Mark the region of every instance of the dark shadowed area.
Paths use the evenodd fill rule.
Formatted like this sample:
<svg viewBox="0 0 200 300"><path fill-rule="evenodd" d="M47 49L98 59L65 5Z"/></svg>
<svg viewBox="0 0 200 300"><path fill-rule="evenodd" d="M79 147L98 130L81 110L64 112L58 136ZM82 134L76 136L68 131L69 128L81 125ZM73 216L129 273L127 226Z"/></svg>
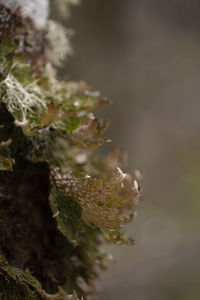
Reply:
<svg viewBox="0 0 200 300"><path fill-rule="evenodd" d="M106 107L100 114L111 123L108 133L113 138L113 146L118 145L128 153L129 161L126 169L133 173L135 168L140 168L144 171L143 190L144 201L139 209L137 218L127 229L137 241L133 247L110 247L116 261L105 274L102 274L98 288L100 292L98 300L120 300L124 299L145 300L177 299L182 300L200 300L200 238L199 234L200 218L200 129L200 86L199 82L200 72L200 2L196 0L168 0L125 0L121 1L111 0L83 0L82 6L72 9L72 18L67 21L67 26L75 29L76 33L73 39L75 55L66 65L64 72L76 79L83 79L90 82L106 96L113 100L113 104Z"/></svg>

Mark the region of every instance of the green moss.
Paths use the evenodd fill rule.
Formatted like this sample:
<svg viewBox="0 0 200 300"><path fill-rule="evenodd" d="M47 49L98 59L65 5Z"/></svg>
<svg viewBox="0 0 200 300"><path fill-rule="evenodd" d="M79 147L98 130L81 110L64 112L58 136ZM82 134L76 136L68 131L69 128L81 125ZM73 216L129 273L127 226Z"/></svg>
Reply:
<svg viewBox="0 0 200 300"><path fill-rule="evenodd" d="M76 286L75 275L74 281L70 282L67 289L72 291L73 295L69 295L60 287L57 294L49 294L42 290L41 284L29 273L18 268L15 268L9 265L7 261L0 255L0 296L2 300L43 300L53 299L56 300L71 300L69 299L79 300L75 292L73 294L73 287ZM73 278L73 272L74 272L73 268L70 268L70 278ZM77 290L83 292L77 285Z"/></svg>
<svg viewBox="0 0 200 300"><path fill-rule="evenodd" d="M10 277L0 276L0 288L2 300L41 300L41 299L37 294L37 293L31 290L28 285L27 285L23 283L18 283Z"/></svg>
<svg viewBox="0 0 200 300"><path fill-rule="evenodd" d="M100 98L102 97L96 96L96 97L91 94L93 93L86 90L87 92L87 94L84 90L82 93L78 93L69 98L64 99L63 109L69 109L75 112L78 111L82 110L85 111L93 111L97 109L106 103L107 103L107 100L105 99Z"/></svg>
<svg viewBox="0 0 200 300"><path fill-rule="evenodd" d="M35 288L41 289L41 284L30 274L21 269L10 266L6 260L3 256L0 256L0 269L4 271L10 277L14 280L18 282L25 283Z"/></svg>
<svg viewBox="0 0 200 300"><path fill-rule="evenodd" d="M28 84L34 81L31 75L33 69L33 65L29 63L29 64L25 62L23 58L19 57L19 60L17 61L15 56L14 68L13 66L12 71L12 73L15 78L21 83L24 84Z"/></svg>
<svg viewBox="0 0 200 300"><path fill-rule="evenodd" d="M12 158L8 158L1 155L0 156L0 171L7 171L5 170L10 171L14 170L13 169L13 160Z"/></svg>
<svg viewBox="0 0 200 300"><path fill-rule="evenodd" d="M5 38L0 44L0 57L4 57L10 54L14 51L16 47L9 38Z"/></svg>
<svg viewBox="0 0 200 300"><path fill-rule="evenodd" d="M99 238L100 232L96 229L85 225L81 218L81 208L73 199L64 197L63 195L54 189L52 189L50 196L50 206L58 224L58 228L61 232L73 246L75 250L72 261L66 260L65 261L67 273L67 282L65 286L67 292L71 293L76 285L76 292L82 291L81 292L83 296L84 291L80 289L79 285L77 285L77 278L80 277L88 284L96 277L96 273L94 270L94 266L96 265L97 261L101 262L103 258L103 254L100 252L99 248L100 242Z"/></svg>
<svg viewBox="0 0 200 300"><path fill-rule="evenodd" d="M2 299L5 300L39 300L40 298L34 290L35 289L41 289L41 286L39 282L31 275L29 273L22 270L18 268L15 268L9 265L7 261L1 256L0 257L0 291L2 295Z"/></svg>
<svg viewBox="0 0 200 300"><path fill-rule="evenodd" d="M91 252L96 252L96 247L95 247L98 243L98 237L99 231L96 229L88 226L82 221L81 216L81 209L80 205L71 198L66 197L53 188L51 191L49 201L50 199L50 206L58 224L58 228L62 233L72 244L76 245L80 245L85 244Z"/></svg>
<svg viewBox="0 0 200 300"><path fill-rule="evenodd" d="M72 115L64 120L63 121L59 121L55 123L56 128L57 128L64 131L71 133L75 130L80 127L83 122L88 119L88 117L85 113L85 115L81 116Z"/></svg>
<svg viewBox="0 0 200 300"><path fill-rule="evenodd" d="M0 170L2 186L2 196L0 200L6 212L1 212L2 225L1 234L5 238L2 244L1 251L13 266L9 265L4 258L0 256L0 299L5 300L36 300L43 299L66 300L70 299L77 300L80 295L88 296L92 289L92 282L96 276L96 266L102 266L103 255L99 249L103 236L109 241L118 244L131 244L132 240L120 228L131 219L131 213L127 215L127 209L133 209L138 200L138 187L136 181L130 176L122 172L118 167L118 162L114 157L104 158L97 158L88 151L101 145L108 140L102 136L107 125L95 118L92 112L109 101L100 96L99 92L91 91L91 86L84 82L66 81L59 81L56 77L56 72L50 64L42 65L38 74L33 64L27 63L26 58L13 55L15 47L9 39L4 39L0 45ZM41 283L48 292L57 292L56 286L61 284L65 291L61 287L57 294L52 295L42 290ZM36 280L25 268L35 272ZM81 279L85 283L86 289L77 281ZM75 289L78 294L71 295ZM10 248L14 249L11 256ZM21 256L18 260L18 252Z"/></svg>
<svg viewBox="0 0 200 300"><path fill-rule="evenodd" d="M54 189L52 189L51 193L49 198L51 207L54 215L59 215L55 217L58 224L58 228L67 239L72 242L75 241L79 240L81 232L83 231L84 227L83 223L81 219L81 209L79 205L72 199L69 199L65 197Z"/></svg>

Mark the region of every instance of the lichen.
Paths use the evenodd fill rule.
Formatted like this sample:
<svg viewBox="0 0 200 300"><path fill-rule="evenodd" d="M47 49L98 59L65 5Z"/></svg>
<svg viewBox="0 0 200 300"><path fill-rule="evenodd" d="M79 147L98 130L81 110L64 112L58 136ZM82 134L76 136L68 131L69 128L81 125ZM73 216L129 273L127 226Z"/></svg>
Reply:
<svg viewBox="0 0 200 300"><path fill-rule="evenodd" d="M66 18L70 16L70 5L76 5L80 4L80 0L56 0L56 1L58 5L59 10L62 16Z"/></svg>
<svg viewBox="0 0 200 300"><path fill-rule="evenodd" d="M47 39L49 43L48 57L51 62L56 66L61 66L65 58L72 55L73 53L72 44L71 46L70 38L73 33L73 31L68 29L68 31L66 28L52 20L49 20L47 24Z"/></svg>
<svg viewBox="0 0 200 300"><path fill-rule="evenodd" d="M47 0L31 0L33 1L27 0L0 0L0 4L2 4L14 11L19 8L21 9L21 14L22 12L23 17L28 17L32 19L37 26L43 28L45 27L48 16L49 10L49 1Z"/></svg>
<svg viewBox="0 0 200 300"><path fill-rule="evenodd" d="M67 31L53 21L49 21L44 31L40 31L32 26L30 20L26 18L27 24L25 30L20 26L20 38L18 34L13 44L12 33L1 40L0 47L0 174L1 178L0 191L1 210L0 219L3 225L0 229L0 234L5 237L0 244L0 292L4 300L8 299L49 300L79 300L83 296L87 299L93 291L93 281L97 276L99 268L104 269L105 254L101 251L100 246L104 240L117 244L132 244L133 240L123 231L123 226L135 217L140 194L137 177L122 172L124 157L117 149L107 156L98 154L92 150L111 140L104 135L108 124L95 116L95 110L110 102L97 91L93 91L91 85L83 81L59 80L55 66L60 66L65 56L72 53ZM20 24L24 24L24 12L17 9L13 15L8 9L7 14L16 19L12 26L20 19ZM69 4L78 4L76 0L58 0L63 11L67 14ZM46 33L48 41L38 50L38 33L43 42ZM11 9L14 2L18 6L26 2L12 0L6 4ZM35 42L27 46L28 31ZM26 10L34 7L37 1L30 1Z"/></svg>
<svg viewBox="0 0 200 300"><path fill-rule="evenodd" d="M26 127L30 122L34 122L32 126L36 126L39 122L38 117L46 108L46 104L43 100L42 94L38 86L34 84L30 84L23 87L20 83L12 74L8 74L6 78L0 83L0 96L1 100L6 106L8 110L13 116L15 119L15 123L17 126Z"/></svg>

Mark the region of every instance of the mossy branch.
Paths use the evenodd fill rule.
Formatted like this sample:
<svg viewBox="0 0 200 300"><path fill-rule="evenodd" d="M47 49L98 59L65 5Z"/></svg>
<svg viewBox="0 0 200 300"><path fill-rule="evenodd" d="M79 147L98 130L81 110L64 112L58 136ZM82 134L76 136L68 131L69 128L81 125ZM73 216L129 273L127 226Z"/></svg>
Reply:
<svg viewBox="0 0 200 300"><path fill-rule="evenodd" d="M38 0L10 0L5 4L0 0L1 11L0 32L0 193L0 233L3 238L0 243L0 291L2 299L61 300L89 298L93 291L93 281L97 277L99 269L105 269L104 260L106 256L99 247L105 240L117 244L132 244L133 240L123 231L123 226L135 217L140 194L137 178L121 171L122 160L118 150L106 156L97 155L93 150L111 140L104 136L108 123L97 119L94 114L95 110L110 102L96 91L92 91L91 86L84 82L58 80L55 66L60 66L65 57L73 52L69 38L72 33L53 21L48 21L48 0L42 0L38 9ZM79 3L74 0L57 0L64 13L68 14L69 5Z"/></svg>

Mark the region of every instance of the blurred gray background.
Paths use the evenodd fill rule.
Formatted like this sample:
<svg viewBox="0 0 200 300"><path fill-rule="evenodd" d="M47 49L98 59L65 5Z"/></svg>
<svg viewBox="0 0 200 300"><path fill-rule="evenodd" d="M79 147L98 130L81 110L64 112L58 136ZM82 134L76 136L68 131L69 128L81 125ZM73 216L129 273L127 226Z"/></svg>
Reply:
<svg viewBox="0 0 200 300"><path fill-rule="evenodd" d="M100 114L111 123L108 134L113 140L113 146L118 145L128 153L129 161L126 169L132 173L136 167L144 171L143 190L143 202L139 209L137 219L126 229L137 240L133 247L120 246L108 247L117 261L102 275L98 285L99 293L98 300L162 300L200 300L200 236L199 232L200 218L200 95L200 1L186 0L120 0L83 0L81 7L72 9L71 19L64 23L76 31L73 41L75 56L71 58L65 67L64 73L69 75L74 79L82 79L92 83L94 87L113 100L113 104L106 107Z"/></svg>

